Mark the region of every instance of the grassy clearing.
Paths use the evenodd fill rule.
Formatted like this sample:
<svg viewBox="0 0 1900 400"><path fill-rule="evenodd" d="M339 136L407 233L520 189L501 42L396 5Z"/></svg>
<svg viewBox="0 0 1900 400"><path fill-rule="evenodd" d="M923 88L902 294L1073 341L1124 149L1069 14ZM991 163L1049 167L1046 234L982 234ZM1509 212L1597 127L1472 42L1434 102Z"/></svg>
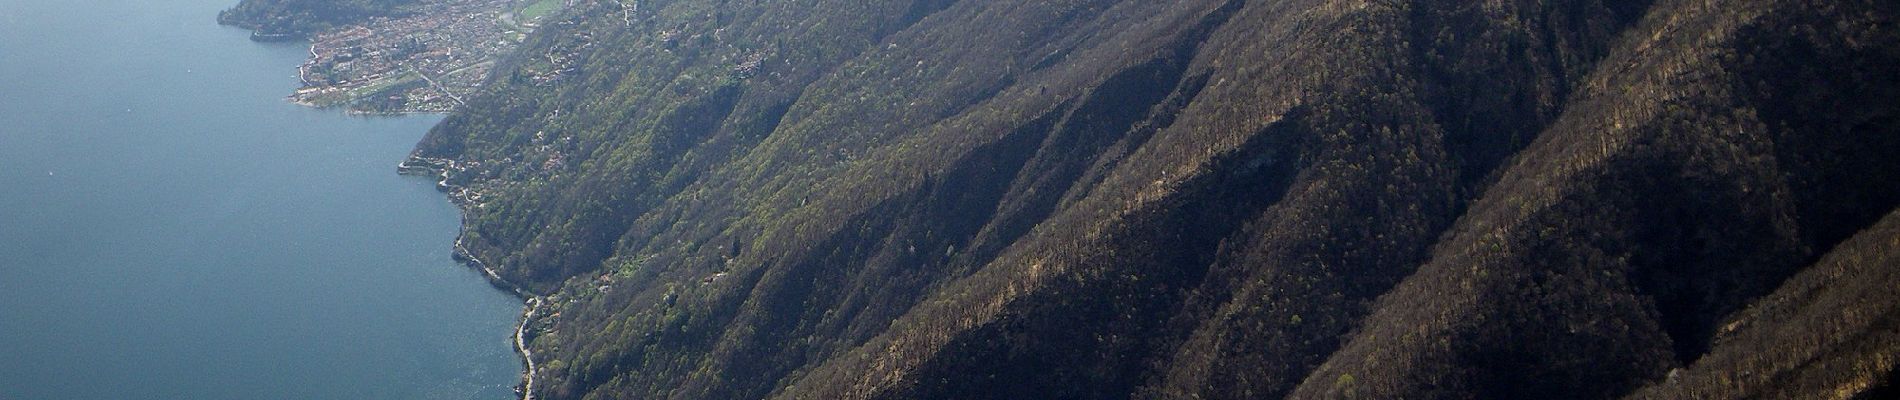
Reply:
<svg viewBox="0 0 1900 400"><path fill-rule="evenodd" d="M524 7L517 11L517 15L521 22L532 22L553 13L561 8L561 0L539 0Z"/></svg>

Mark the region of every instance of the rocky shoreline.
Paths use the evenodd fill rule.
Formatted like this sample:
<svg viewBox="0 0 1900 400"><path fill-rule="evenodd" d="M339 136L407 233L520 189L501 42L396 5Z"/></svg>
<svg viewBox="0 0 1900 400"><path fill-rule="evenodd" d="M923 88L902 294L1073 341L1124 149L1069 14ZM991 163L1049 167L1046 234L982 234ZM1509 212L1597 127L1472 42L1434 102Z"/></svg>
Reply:
<svg viewBox="0 0 1900 400"><path fill-rule="evenodd" d="M513 50L547 14L571 4L564 0L421 0L406 12L369 19L308 33L265 32L262 27L237 24L221 13L220 23L253 29L251 40L263 42L309 40L308 59L297 68L300 88L286 98L295 104L319 108L342 108L350 115L398 115L448 112L458 107L485 82L496 60ZM524 300L525 305L511 340L517 355L521 357L525 373L515 389L521 399L532 400L537 365L528 344L544 303L543 298L506 279L464 247L465 231L456 237L451 258L483 273L490 285ZM437 177L437 187L458 207L465 222L468 209L481 202L481 194L450 182L453 175L469 167L454 160L411 157L398 164L398 174ZM524 9L541 6L534 15L525 15Z"/></svg>
<svg viewBox="0 0 1900 400"><path fill-rule="evenodd" d="M500 276L498 272L468 251L464 244L465 231L456 237L450 257L482 273L491 286L514 295L525 302L522 316L516 326L512 339L514 350L523 362L524 368L522 380L514 389L521 400L534 400L533 390L537 368L532 349L528 346L530 326L536 323L538 315L543 305L543 298L521 286ZM459 169L456 160L412 157L398 164L397 172L402 175L438 177L436 188L445 193L456 206L466 221L467 208L471 203L469 191L464 187L450 183L451 175Z"/></svg>

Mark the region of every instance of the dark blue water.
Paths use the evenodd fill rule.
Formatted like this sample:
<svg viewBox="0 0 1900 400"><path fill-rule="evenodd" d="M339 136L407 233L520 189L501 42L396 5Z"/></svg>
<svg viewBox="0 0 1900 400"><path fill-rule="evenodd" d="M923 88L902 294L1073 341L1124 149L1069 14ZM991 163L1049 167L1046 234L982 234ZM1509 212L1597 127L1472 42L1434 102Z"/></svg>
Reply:
<svg viewBox="0 0 1900 400"><path fill-rule="evenodd" d="M458 222L456 212L425 180L396 176L393 168L437 117L361 118L286 104L304 47L251 43L243 31L214 25L215 12L237 0L0 0L0 400L85 399L507 399L520 371L508 339L521 305L448 257Z"/></svg>

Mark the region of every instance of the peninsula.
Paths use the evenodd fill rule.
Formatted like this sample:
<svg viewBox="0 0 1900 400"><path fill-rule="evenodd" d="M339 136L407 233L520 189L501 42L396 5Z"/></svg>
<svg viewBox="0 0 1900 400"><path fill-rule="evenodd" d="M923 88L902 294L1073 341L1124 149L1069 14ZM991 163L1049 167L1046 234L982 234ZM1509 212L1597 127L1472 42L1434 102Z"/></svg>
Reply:
<svg viewBox="0 0 1900 400"><path fill-rule="evenodd" d="M391 114L425 112L446 112L465 103L464 99L480 88L498 60L519 45L547 17L568 5L566 0L366 0L359 2L300 2L296 0L248 0L220 15L220 23L254 29L253 40L283 40L308 39L311 57L298 68L302 86L288 97L296 103L317 107L340 108L358 114Z"/></svg>

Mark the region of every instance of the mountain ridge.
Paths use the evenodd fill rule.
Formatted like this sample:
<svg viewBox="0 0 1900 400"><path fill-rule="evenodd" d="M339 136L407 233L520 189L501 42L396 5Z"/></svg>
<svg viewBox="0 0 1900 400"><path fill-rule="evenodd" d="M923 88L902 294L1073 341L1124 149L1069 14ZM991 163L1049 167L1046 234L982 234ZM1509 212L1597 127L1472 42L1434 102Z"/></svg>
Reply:
<svg viewBox="0 0 1900 400"><path fill-rule="evenodd" d="M1730 316L1786 298L1777 288L1847 256L1893 268L1887 257L1824 255L1860 232L1900 205L1900 194L1879 184L1900 169L1879 155L1900 149L1894 138L1895 6L1873 1L1506 1L1465 4L1331 1L781 2L681 1L579 3L533 34L483 91L424 138L414 157L443 166L469 216L463 238L505 278L547 298L552 313L533 324L539 398L892 398L1617 397L1680 390L1717 395L1703 359L1779 335L1723 340ZM1894 365L1863 357L1849 387L1875 390ZM1862 301L1890 319L1892 295ZM1891 325L1862 324L1857 332L1887 338ZM1893 251L1862 239L1856 254ZM1730 374L1784 366L1741 363ZM1827 357L1849 361L1878 346ZM1669 378L1686 366L1690 382Z"/></svg>

